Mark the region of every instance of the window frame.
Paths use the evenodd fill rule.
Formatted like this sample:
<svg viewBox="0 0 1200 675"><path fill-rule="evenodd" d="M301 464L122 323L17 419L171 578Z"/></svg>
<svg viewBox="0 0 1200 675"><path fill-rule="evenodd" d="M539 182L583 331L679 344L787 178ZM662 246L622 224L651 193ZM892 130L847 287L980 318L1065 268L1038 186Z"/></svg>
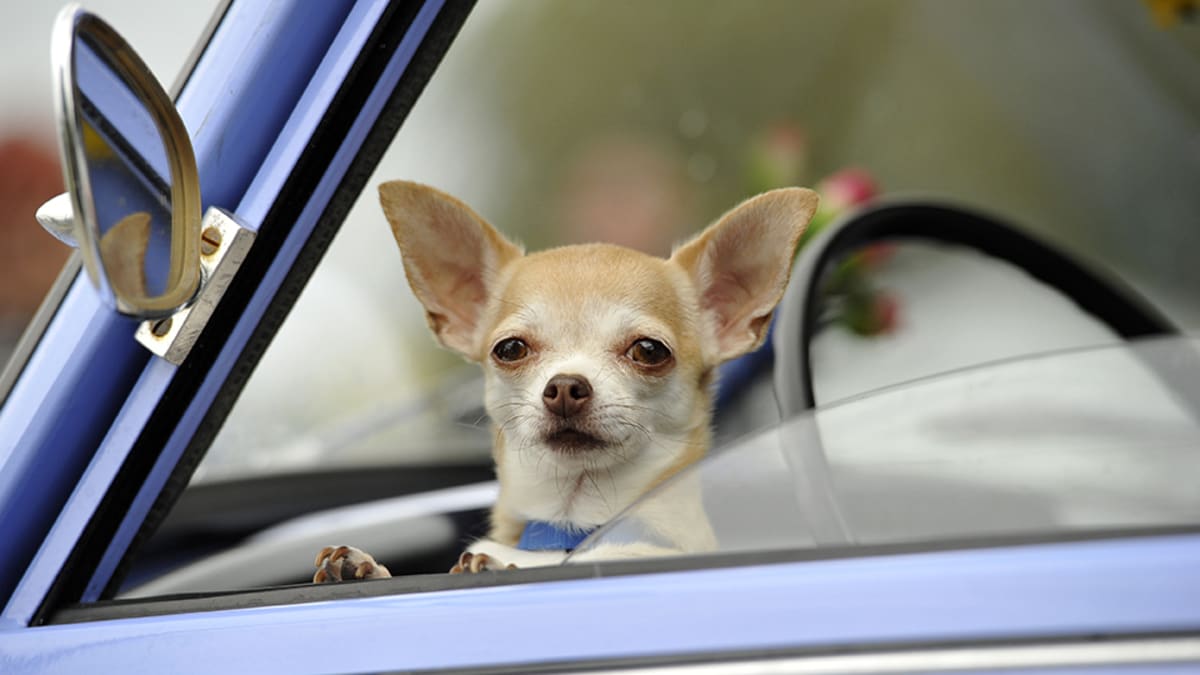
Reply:
<svg viewBox="0 0 1200 675"><path fill-rule="evenodd" d="M188 359L179 368L153 357L132 339L135 323L102 305L83 275L77 273L47 321L0 410L0 454L0 512L19 525L0 585L4 621L34 626L63 603L95 600L112 594L132 553L157 525L179 495L254 366L337 231L345 215L471 9L472 0L348 0L315 4L296 0L237 0L224 7L175 102L192 134L205 204L229 207L260 236Z"/></svg>

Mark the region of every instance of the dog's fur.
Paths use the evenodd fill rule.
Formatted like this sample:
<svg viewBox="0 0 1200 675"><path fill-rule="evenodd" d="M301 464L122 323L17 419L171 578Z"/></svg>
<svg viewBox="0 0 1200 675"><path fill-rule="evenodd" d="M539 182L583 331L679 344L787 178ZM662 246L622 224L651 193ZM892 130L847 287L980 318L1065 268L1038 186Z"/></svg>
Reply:
<svg viewBox="0 0 1200 675"><path fill-rule="evenodd" d="M556 564L564 559L566 551L526 551L515 548L527 521L539 520L588 530L605 523L639 497L702 457L709 446L711 397L717 365L761 346L788 279L792 254L818 203L815 192L798 188L771 191L744 202L665 259L606 244L566 246L526 255L463 203L432 188L396 180L379 186L382 205L402 254L407 277L440 344L483 366L486 384L485 402L494 430L493 452L500 488L488 537L469 546L451 572ZM657 543L601 546L586 553L591 559L709 550L716 544L693 483L674 481L638 512ZM331 546L319 554L316 580L389 576L387 570L356 548Z"/></svg>

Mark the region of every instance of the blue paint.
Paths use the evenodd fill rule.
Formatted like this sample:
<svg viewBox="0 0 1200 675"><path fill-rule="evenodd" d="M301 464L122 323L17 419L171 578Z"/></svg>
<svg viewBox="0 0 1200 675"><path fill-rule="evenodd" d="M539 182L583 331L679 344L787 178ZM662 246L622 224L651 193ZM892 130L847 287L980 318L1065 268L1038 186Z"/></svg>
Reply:
<svg viewBox="0 0 1200 675"><path fill-rule="evenodd" d="M597 528L583 529L564 527L545 521L528 521L516 547L521 550L532 551L559 550L572 551L580 545Z"/></svg>
<svg viewBox="0 0 1200 675"><path fill-rule="evenodd" d="M176 103L193 138L201 181L204 208L214 204L231 210L245 198L248 187L277 142L295 106L353 6L353 0L239 0L231 5ZM251 224L256 230L259 219Z"/></svg>
<svg viewBox="0 0 1200 675"><path fill-rule="evenodd" d="M147 396L129 398L117 416L117 421L103 441L64 506L61 514L50 530L0 618L24 624L28 622L45 596L119 469L128 451L153 409L157 398L152 401ZM135 386L135 391L162 391L176 371L176 367L157 358L148 364Z"/></svg>
<svg viewBox="0 0 1200 675"><path fill-rule="evenodd" d="M35 628L0 635L0 672L214 672L235 664L238 671L265 673L346 672L420 669L740 650L1116 634L1200 630L1200 535L1191 535L900 555L531 584ZM464 633L463 625L486 626L486 634Z"/></svg>
<svg viewBox="0 0 1200 675"><path fill-rule="evenodd" d="M149 354L133 343L134 322L113 312L104 305L83 272L77 276L36 349L0 411L0 522L4 525L5 555L0 557L0 604L10 596L90 459Z"/></svg>

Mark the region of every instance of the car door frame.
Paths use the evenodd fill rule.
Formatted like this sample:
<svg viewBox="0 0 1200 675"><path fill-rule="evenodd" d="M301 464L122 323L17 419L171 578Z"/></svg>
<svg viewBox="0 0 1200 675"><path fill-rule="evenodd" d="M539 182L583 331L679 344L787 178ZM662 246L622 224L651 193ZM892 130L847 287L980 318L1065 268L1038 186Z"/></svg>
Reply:
<svg viewBox="0 0 1200 675"><path fill-rule="evenodd" d="M332 239L349 208L471 9L472 2L459 0L342 0L314 4L298 0L236 0L221 8L220 16L175 101L193 137L205 205L231 207L245 226L258 232L256 243L185 363L177 367L153 357L132 339L135 322L103 305L83 274L77 270L26 358L0 410L0 516L11 524L11 548L0 572L1 621L17 625L37 624L60 605L111 596L130 557L177 498L250 373Z"/></svg>

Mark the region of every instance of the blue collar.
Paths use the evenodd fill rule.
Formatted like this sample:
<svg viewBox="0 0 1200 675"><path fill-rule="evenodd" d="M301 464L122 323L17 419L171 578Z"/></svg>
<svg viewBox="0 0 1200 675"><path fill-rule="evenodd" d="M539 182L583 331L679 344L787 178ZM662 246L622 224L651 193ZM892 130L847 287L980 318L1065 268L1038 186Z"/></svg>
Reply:
<svg viewBox="0 0 1200 675"><path fill-rule="evenodd" d="M534 551L551 550L563 550L570 551L574 549L596 529L565 528L554 523L543 521L528 521L517 545L518 550Z"/></svg>

